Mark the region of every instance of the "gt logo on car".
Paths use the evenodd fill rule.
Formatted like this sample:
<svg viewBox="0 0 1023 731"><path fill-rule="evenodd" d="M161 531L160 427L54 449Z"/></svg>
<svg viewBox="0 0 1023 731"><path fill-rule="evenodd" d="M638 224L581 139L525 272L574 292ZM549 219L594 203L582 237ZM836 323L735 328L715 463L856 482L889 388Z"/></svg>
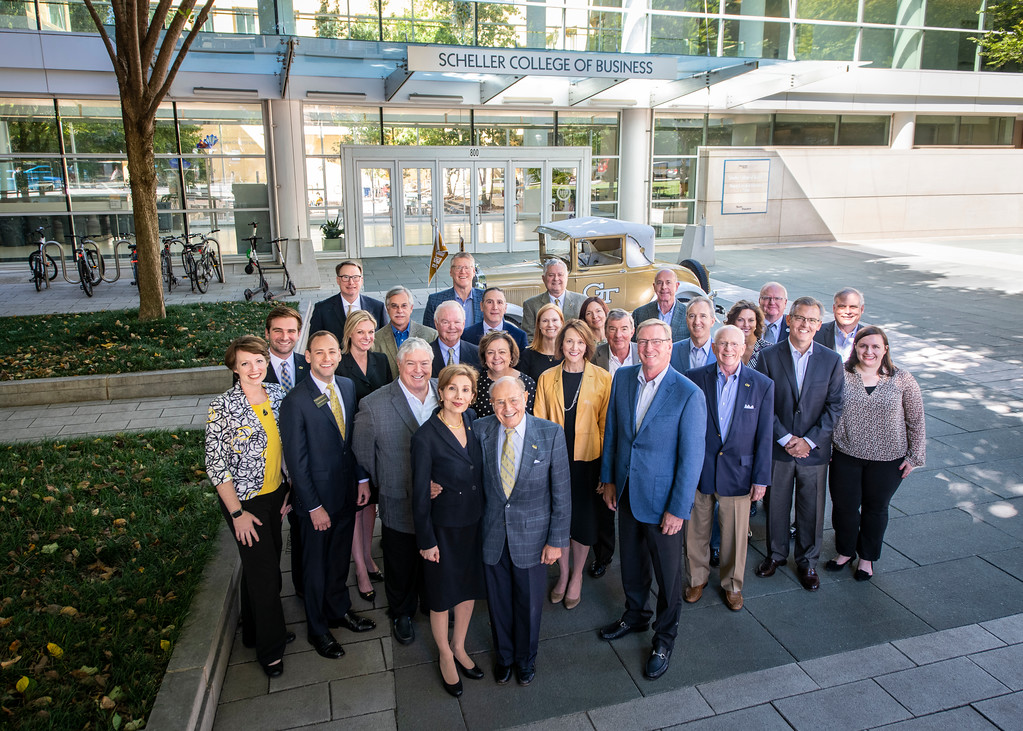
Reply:
<svg viewBox="0 0 1023 731"><path fill-rule="evenodd" d="M612 288L604 288L604 282L595 282L588 285L584 288L583 293L586 297L600 297L605 303L611 304L611 294L620 292L620 288L616 287Z"/></svg>

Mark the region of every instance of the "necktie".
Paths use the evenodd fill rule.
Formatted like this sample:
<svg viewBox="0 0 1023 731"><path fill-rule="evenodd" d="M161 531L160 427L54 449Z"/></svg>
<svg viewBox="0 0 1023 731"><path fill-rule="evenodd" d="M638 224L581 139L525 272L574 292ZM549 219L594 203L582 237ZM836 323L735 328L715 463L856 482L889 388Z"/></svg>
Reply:
<svg viewBox="0 0 1023 731"><path fill-rule="evenodd" d="M329 398L329 404L338 426L342 439L345 439L345 426L344 417L340 403L333 384L329 384L327 387Z"/></svg>
<svg viewBox="0 0 1023 731"><path fill-rule="evenodd" d="M293 387L293 382L289 372L288 361L282 361L281 365L280 384L287 394Z"/></svg>
<svg viewBox="0 0 1023 731"><path fill-rule="evenodd" d="M767 332L768 338L766 339L770 342L777 342L777 323L772 323L768 325Z"/></svg>
<svg viewBox="0 0 1023 731"><path fill-rule="evenodd" d="M502 487L507 498L510 496L514 487L515 479L514 446L512 441L515 429L511 428L505 428L505 439L502 450L500 471Z"/></svg>
<svg viewBox="0 0 1023 731"><path fill-rule="evenodd" d="M446 365L451 365L455 364L453 352L453 348L448 348L448 355Z"/></svg>
<svg viewBox="0 0 1023 731"><path fill-rule="evenodd" d="M563 310L562 302L561 298L555 298L554 302L559 309Z"/></svg>

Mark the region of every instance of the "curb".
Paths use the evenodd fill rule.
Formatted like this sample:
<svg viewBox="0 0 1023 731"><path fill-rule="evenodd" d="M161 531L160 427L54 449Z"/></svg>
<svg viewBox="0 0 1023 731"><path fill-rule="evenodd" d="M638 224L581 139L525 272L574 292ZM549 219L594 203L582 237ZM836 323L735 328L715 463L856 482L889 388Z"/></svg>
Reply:
<svg viewBox="0 0 1023 731"><path fill-rule="evenodd" d="M225 523L218 534L218 545L204 571L201 586L192 600L189 612L167 668L145 728L149 731L208 731L212 728L232 648L238 617L237 593L241 575L239 559L233 536Z"/></svg>
<svg viewBox="0 0 1023 731"><path fill-rule="evenodd" d="M8 381L0 382L0 402L6 407L11 407L151 397L214 394L222 393L232 386L232 373L223 366L127 373Z"/></svg>

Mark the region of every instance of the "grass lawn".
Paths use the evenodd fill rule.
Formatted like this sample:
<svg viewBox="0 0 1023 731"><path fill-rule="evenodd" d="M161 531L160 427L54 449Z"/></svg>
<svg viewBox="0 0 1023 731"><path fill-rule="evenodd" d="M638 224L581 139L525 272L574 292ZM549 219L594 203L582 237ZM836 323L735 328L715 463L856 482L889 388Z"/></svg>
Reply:
<svg viewBox="0 0 1023 731"><path fill-rule="evenodd" d="M141 728L155 700L165 670L222 521L215 496L203 472L202 430L136 434L0 446L0 550L4 559L0 601L0 727L26 729L112 728L121 731Z"/></svg>
<svg viewBox="0 0 1023 731"><path fill-rule="evenodd" d="M265 317L276 302L224 302L167 306L167 318L159 321L139 322L137 309L58 315L49 315L0 318L0 381L69 376L121 373L220 365L226 348L232 338L245 334L263 335Z"/></svg>

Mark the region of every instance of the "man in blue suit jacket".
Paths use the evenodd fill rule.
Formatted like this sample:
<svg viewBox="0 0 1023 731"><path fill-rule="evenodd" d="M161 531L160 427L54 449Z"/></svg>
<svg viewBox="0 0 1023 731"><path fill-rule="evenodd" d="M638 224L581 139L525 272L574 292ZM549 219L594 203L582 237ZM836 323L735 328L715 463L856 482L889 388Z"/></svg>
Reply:
<svg viewBox="0 0 1023 731"><path fill-rule="evenodd" d="M830 459L834 427L842 412L844 392L844 374L840 356L834 351L814 342L813 337L821 325L822 305L813 297L801 297L794 301L788 318L789 338L761 352L756 369L772 379L775 385L773 468L767 510L767 534L769 554L756 571L757 576L769 577L786 562L789 550L789 517L795 491L795 540L794 555L800 584L808 591L818 591L819 581L816 569L823 538L826 472Z"/></svg>
<svg viewBox="0 0 1023 731"><path fill-rule="evenodd" d="M684 375L691 370L714 362L715 356L711 344L711 334L716 321L713 301L708 297L700 296L692 299L688 304L686 310L686 319L690 336L673 344L670 364L673 368Z"/></svg>
<svg viewBox="0 0 1023 731"><path fill-rule="evenodd" d="M710 571L712 522L717 502L721 537L720 584L724 592L726 605L735 612L743 607L742 591L747 549L750 501L762 498L771 479L774 408L774 385L771 379L741 364L746 342L743 333L737 327L726 325L715 334L713 346L717 362L689 371L687 376L703 391L707 404L706 441L703 469L686 535L686 554L688 582L684 598L689 604L698 601L708 582Z"/></svg>
<svg viewBox="0 0 1023 731"><path fill-rule="evenodd" d="M507 311L507 303L505 295L501 288L496 286L485 289L482 294L481 317L474 325L467 326L463 334L462 339L477 346L484 336L494 330L507 332L513 339L521 351L528 347L528 339L525 331L504 319Z"/></svg>
<svg viewBox="0 0 1023 731"><path fill-rule="evenodd" d="M310 320L310 333L326 330L332 332L340 343L343 338L343 332L348 312L355 310L365 310L373 316L379 328L383 327L388 321L384 303L361 293L363 278L362 266L354 260L345 260L336 265L335 270L339 293L315 304Z"/></svg>
<svg viewBox="0 0 1023 731"><path fill-rule="evenodd" d="M522 380L506 376L495 381L490 393L495 415L477 421L475 432L483 448L484 468L483 561L496 660L494 671L498 684L509 682L513 666L521 685L527 685L534 679L541 613L547 585L547 566L554 563L569 544L571 500L568 453L563 429L557 424L525 414L526 396Z"/></svg>
<svg viewBox="0 0 1023 731"><path fill-rule="evenodd" d="M706 423L705 397L693 383L670 367L671 328L661 320L648 320L639 326L637 341L641 365L619 368L614 378L606 419L600 478L604 484L603 497L609 508L618 512L622 579L626 597L626 609L620 620L600 630L602 639L614 640L634 631L647 630L652 614L647 607L651 586L651 566L659 588L652 651L643 672L648 679L659 678L667 669L677 633L682 600L683 521L689 518L703 464Z"/></svg>
<svg viewBox="0 0 1023 731"><path fill-rule="evenodd" d="M349 379L333 375L341 353L337 339L329 331L319 331L309 337L306 353L311 375L292 390L280 406L280 430L285 461L290 473L294 508L302 518L305 605L309 641L321 656L331 659L340 658L345 652L330 632L330 627L345 627L355 632L364 632L375 628L375 623L352 612L347 582L352 546L356 508L367 503L369 496L368 479L357 463L352 448L352 429L356 407L354 386Z"/></svg>
<svg viewBox="0 0 1023 731"><path fill-rule="evenodd" d="M465 315L465 325L473 325L480 317L480 309L483 298L483 292L472 286L475 269L475 264L473 256L466 252L457 252L452 258L450 270L453 287L430 294L425 307L422 325L436 329L435 323L436 309L444 301L455 301L461 306Z"/></svg>

